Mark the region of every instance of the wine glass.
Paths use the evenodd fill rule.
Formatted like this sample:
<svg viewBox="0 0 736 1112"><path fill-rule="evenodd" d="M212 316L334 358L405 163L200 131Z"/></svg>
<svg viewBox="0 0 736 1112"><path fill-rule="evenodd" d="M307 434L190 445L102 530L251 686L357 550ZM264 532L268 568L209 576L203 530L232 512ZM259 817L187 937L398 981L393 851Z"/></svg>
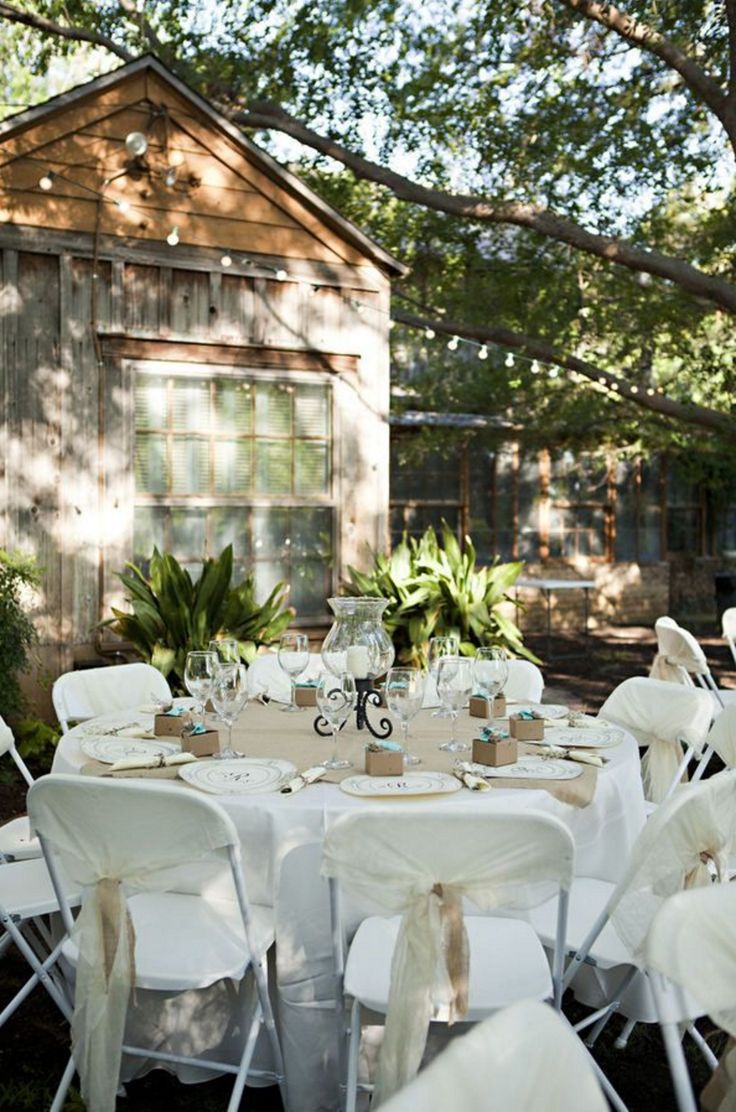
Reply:
<svg viewBox="0 0 736 1112"><path fill-rule="evenodd" d="M391 668L387 675L385 686L385 696L386 704L392 716L398 720L403 736L404 761L407 766L421 763L421 758L408 752L408 736L409 724L422 707L424 687L423 676L419 670L411 668Z"/></svg>
<svg viewBox="0 0 736 1112"><path fill-rule="evenodd" d="M187 653L184 676L185 685L189 693L196 701L196 710L203 719L206 700L210 697L216 668L216 659L210 651L192 651Z"/></svg>
<svg viewBox="0 0 736 1112"><path fill-rule="evenodd" d="M479 647L475 652L474 673L476 688L487 700L493 700L503 689L508 678L509 670L507 653L504 649L497 646L491 647Z"/></svg>
<svg viewBox="0 0 736 1112"><path fill-rule="evenodd" d="M288 675L290 682L290 702L280 709L292 713L300 710L295 701L295 679L305 671L309 662L309 648L307 635L300 633L287 632L281 635L278 652L278 663L282 670Z"/></svg>
<svg viewBox="0 0 736 1112"><path fill-rule="evenodd" d="M459 712L464 705L472 690L473 678L472 662L467 658L446 656L439 659L437 673L437 688L442 703L447 709L452 720L451 739L438 745L441 750L452 752L460 752L468 749L469 745L456 739L456 725Z"/></svg>
<svg viewBox="0 0 736 1112"><path fill-rule="evenodd" d="M224 663L219 665L213 682L211 698L216 713L228 728L227 746L216 755L219 759L236 758L244 755L232 748L232 729L234 724L247 702L248 693L247 688L246 667L241 664Z"/></svg>
<svg viewBox="0 0 736 1112"><path fill-rule="evenodd" d="M323 674L319 680L316 693L317 705L322 716L331 728L333 737L333 756L321 763L326 769L343 769L352 767L352 762L338 757L337 744L338 732L348 719L355 705L356 697L356 689L355 678L349 673L342 673L339 677L332 674Z"/></svg>
<svg viewBox="0 0 736 1112"><path fill-rule="evenodd" d="M209 641L209 651L214 654L218 664L223 664L227 663L236 664L240 664L240 649L238 641L233 638L223 638L221 639L214 639Z"/></svg>
<svg viewBox="0 0 736 1112"><path fill-rule="evenodd" d="M447 656L456 657L459 651L459 640L454 636L437 636L430 639L427 652L428 672L437 685L437 668L439 660ZM441 706L432 713L432 717L445 718L451 716L446 707Z"/></svg>

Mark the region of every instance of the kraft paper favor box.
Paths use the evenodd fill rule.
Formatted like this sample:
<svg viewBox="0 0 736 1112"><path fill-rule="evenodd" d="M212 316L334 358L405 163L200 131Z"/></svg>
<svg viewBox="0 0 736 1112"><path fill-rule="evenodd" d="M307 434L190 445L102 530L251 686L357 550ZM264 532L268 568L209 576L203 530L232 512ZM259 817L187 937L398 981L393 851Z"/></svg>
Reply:
<svg viewBox="0 0 736 1112"><path fill-rule="evenodd" d="M371 776L401 776L404 772L403 752L399 751L375 748L377 749L365 748L365 772Z"/></svg>
<svg viewBox="0 0 736 1112"><path fill-rule="evenodd" d="M191 753L198 757L205 757L219 752L220 748L219 739L219 733L217 730L207 729L204 733L196 734L181 734L181 745L182 751Z"/></svg>
<svg viewBox="0 0 736 1112"><path fill-rule="evenodd" d="M154 735L161 737L180 737L189 717L187 713L176 714L166 713L160 713L155 715L154 720Z"/></svg>
<svg viewBox="0 0 736 1112"><path fill-rule="evenodd" d="M316 706L316 686L304 685L296 684L294 693L295 704L300 707L312 707Z"/></svg>
<svg viewBox="0 0 736 1112"><path fill-rule="evenodd" d="M518 747L516 739L507 735L505 731L501 731L495 738L492 734L488 740L477 738L473 739L472 754L472 760L477 763L492 767L499 767L514 763L518 756Z"/></svg>
<svg viewBox="0 0 736 1112"><path fill-rule="evenodd" d="M493 703L484 696L472 695L469 701L469 715L472 717L489 718Z"/></svg>
<svg viewBox="0 0 736 1112"><path fill-rule="evenodd" d="M509 722L509 730L512 737L522 741L534 741L543 740L544 736L544 721L542 717L527 718L523 718L518 715L511 715L508 720Z"/></svg>
<svg viewBox="0 0 736 1112"><path fill-rule="evenodd" d="M498 694L493 698L492 717L497 718L505 718L507 713L506 697L502 694Z"/></svg>

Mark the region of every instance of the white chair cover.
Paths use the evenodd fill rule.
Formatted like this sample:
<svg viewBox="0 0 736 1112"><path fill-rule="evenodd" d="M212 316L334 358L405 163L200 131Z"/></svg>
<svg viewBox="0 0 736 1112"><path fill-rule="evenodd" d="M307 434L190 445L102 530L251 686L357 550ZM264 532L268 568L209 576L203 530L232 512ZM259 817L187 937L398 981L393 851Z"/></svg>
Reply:
<svg viewBox="0 0 736 1112"><path fill-rule="evenodd" d="M82 909L71 934L79 949L72 1030L72 1047L85 1104L96 1112L114 1112L126 1012L134 974L134 939L125 897L135 892L165 890L174 881L177 866L195 862L199 884L215 883L227 862L216 851L239 842L235 829L227 814L212 800L165 785L127 781L103 781L72 776L54 775L38 779L28 793L28 807L33 829L51 845L72 885L83 888ZM176 939L166 939L166 945L176 945Z"/></svg>
<svg viewBox="0 0 736 1112"><path fill-rule="evenodd" d="M171 693L168 683L160 672L150 664L139 662L130 664L88 669L65 673L56 680L52 689L52 699L57 716L65 733L69 729L69 720L81 721L103 713L134 708L139 704L148 703L156 699L171 700Z"/></svg>
<svg viewBox="0 0 736 1112"><path fill-rule="evenodd" d="M654 812L636 842L624 877L617 887L608 909L617 932L637 965L644 965L644 946L651 922L665 900L683 889L709 885L714 877L724 882L728 880L728 859L736 842L736 771L725 771L705 781L683 786Z"/></svg>
<svg viewBox="0 0 736 1112"><path fill-rule="evenodd" d="M690 676L709 673L709 667L703 651L692 634L685 630L669 617L661 617L655 623L655 632L657 636L658 648L650 673L651 678L684 684L691 683Z"/></svg>
<svg viewBox="0 0 736 1112"><path fill-rule="evenodd" d="M649 967L658 971L693 995L715 1023L736 1040L736 884L726 884L679 893L664 902L653 922L646 941L646 962ZM726 1099L720 1106L723 1112L732 1112L736 1107L736 1047L731 1046L727 1053L726 1073L732 1080Z"/></svg>
<svg viewBox="0 0 736 1112"><path fill-rule="evenodd" d="M599 717L624 726L634 735L639 745L648 747L642 762L642 775L646 799L658 803L667 796L683 758L682 742L698 754L702 753L713 712L713 704L710 694L702 689L644 677L631 677L615 688L599 711Z"/></svg>
<svg viewBox="0 0 736 1112"><path fill-rule="evenodd" d="M287 704L290 700L291 692L290 679L280 666L278 660L278 654L274 651L269 651L255 658L248 668L247 673L248 692L250 697L266 692L271 699ZM327 671L319 653L310 653L306 670L297 678L297 682L317 679L321 673Z"/></svg>
<svg viewBox="0 0 736 1112"><path fill-rule="evenodd" d="M385 810L342 815L327 832L324 845L322 872L336 879L349 895L380 908L382 913L402 916L391 969L391 985L374 1100L376 1106L406 1084L419 1068L434 1007L449 1002L451 1019L461 1017L466 1007L467 941L462 915L463 896L482 909L533 907L572 882L574 846L569 830L558 820L535 811L480 816L455 814L429 817Z"/></svg>
<svg viewBox="0 0 736 1112"><path fill-rule="evenodd" d="M561 1112L606 1112L608 1104L601 1092L589 1059L579 1040L567 1023L548 1006L539 1002L525 1001L513 1005L476 1026L467 1034L457 1039L410 1083L384 1105L385 1112L453 1112L460 1109L464 1112Z"/></svg>
<svg viewBox="0 0 736 1112"><path fill-rule="evenodd" d="M728 705L722 711L713 724L709 733L707 741L728 768L736 768L736 705Z"/></svg>

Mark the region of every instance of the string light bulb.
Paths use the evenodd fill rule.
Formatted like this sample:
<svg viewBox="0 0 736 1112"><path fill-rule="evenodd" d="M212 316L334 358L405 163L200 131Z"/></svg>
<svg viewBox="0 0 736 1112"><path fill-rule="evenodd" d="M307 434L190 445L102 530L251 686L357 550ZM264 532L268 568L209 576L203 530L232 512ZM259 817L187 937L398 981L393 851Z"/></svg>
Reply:
<svg viewBox="0 0 736 1112"><path fill-rule="evenodd" d="M55 175L52 171L47 171L41 178L38 183L39 187L44 191L50 191L53 187Z"/></svg>
<svg viewBox="0 0 736 1112"><path fill-rule="evenodd" d="M275 271L275 276L277 280L281 282L285 281L288 277L288 273L284 268L280 268Z"/></svg>
<svg viewBox="0 0 736 1112"><path fill-rule="evenodd" d="M646 390L647 397L648 396L654 396L655 392L654 388L650 387Z"/></svg>
<svg viewBox="0 0 736 1112"><path fill-rule="evenodd" d="M179 237L178 226L174 226L171 231L166 237L166 241L170 246L175 247L179 242Z"/></svg>
<svg viewBox="0 0 736 1112"><path fill-rule="evenodd" d="M532 361L530 369L532 375L538 375L541 369L538 361L536 359Z"/></svg>
<svg viewBox="0 0 736 1112"><path fill-rule="evenodd" d="M429 326L425 331L425 337L430 340L434 338L436 334L434 330Z"/></svg>
<svg viewBox="0 0 736 1112"><path fill-rule="evenodd" d="M170 188L174 186L177 176L177 168L173 166L169 166L164 175L164 184Z"/></svg>
<svg viewBox="0 0 736 1112"><path fill-rule="evenodd" d="M484 343L480 348L478 352L478 359L483 361L487 360L488 356L488 348Z"/></svg>
<svg viewBox="0 0 736 1112"><path fill-rule="evenodd" d="M123 213L129 212L131 207L130 202L123 198L116 201L115 204L119 211Z"/></svg>
<svg viewBox="0 0 736 1112"><path fill-rule="evenodd" d="M634 384L630 386L630 392L635 395L637 394L639 390L638 386Z"/></svg>
<svg viewBox="0 0 736 1112"><path fill-rule="evenodd" d="M132 158L140 158L147 152L148 146L148 140L145 134L139 131L131 131L126 137L125 142L125 146L128 153Z"/></svg>
<svg viewBox="0 0 736 1112"><path fill-rule="evenodd" d="M558 377L560 373L558 367L550 367L548 371L548 376L550 379L554 379Z"/></svg>
<svg viewBox="0 0 736 1112"><path fill-rule="evenodd" d="M514 356L510 351L506 356L504 361L504 365L508 368L513 368L515 361Z"/></svg>
<svg viewBox="0 0 736 1112"><path fill-rule="evenodd" d="M232 258L229 254L226 253L221 256L220 262L222 266L226 268L231 266L233 261Z"/></svg>
<svg viewBox="0 0 736 1112"><path fill-rule="evenodd" d="M450 340L447 345L448 350L453 351L453 352L458 350L459 342L459 336L453 336Z"/></svg>

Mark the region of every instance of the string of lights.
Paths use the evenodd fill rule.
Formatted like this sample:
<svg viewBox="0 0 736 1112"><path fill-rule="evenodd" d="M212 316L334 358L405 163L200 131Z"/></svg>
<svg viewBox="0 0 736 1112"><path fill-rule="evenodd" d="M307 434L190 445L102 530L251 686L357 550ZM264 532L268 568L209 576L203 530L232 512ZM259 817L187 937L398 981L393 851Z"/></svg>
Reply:
<svg viewBox="0 0 736 1112"><path fill-rule="evenodd" d="M505 348L499 344L481 341L455 333L445 344L447 351L454 353L462 348L474 350L478 360L485 363L493 352L503 355L503 367L512 371L518 363L522 366L528 365L531 376L546 374L549 379L565 378L574 383L598 386L617 396L628 395L634 398L641 393L650 397L666 393L662 386L641 386L618 381L602 374L595 378L561 366L553 361L547 361ZM99 204L108 204L124 214L149 211L147 207L125 197L115 198L107 197L106 190L113 181L127 175L127 169L104 181L102 190L96 189L51 166L43 160L24 154L14 158L43 165L43 171L37 183L38 188L48 195L59 181L77 187L96 197ZM219 260L224 272L237 265L258 271L281 282L289 282L305 285L313 295L324 286L317 280L292 273L282 265L274 265L231 250L224 250ZM391 329L397 325L422 332L427 341L439 339L434 328L394 318L389 310L349 294L338 294L359 316L368 311L388 317ZM126 137L125 146L133 158L142 159L148 146L147 137L141 132L132 132ZM165 238L166 243L174 250L181 242L180 224L173 224ZM177 167L171 165L158 175L167 187L173 188L177 180Z"/></svg>

